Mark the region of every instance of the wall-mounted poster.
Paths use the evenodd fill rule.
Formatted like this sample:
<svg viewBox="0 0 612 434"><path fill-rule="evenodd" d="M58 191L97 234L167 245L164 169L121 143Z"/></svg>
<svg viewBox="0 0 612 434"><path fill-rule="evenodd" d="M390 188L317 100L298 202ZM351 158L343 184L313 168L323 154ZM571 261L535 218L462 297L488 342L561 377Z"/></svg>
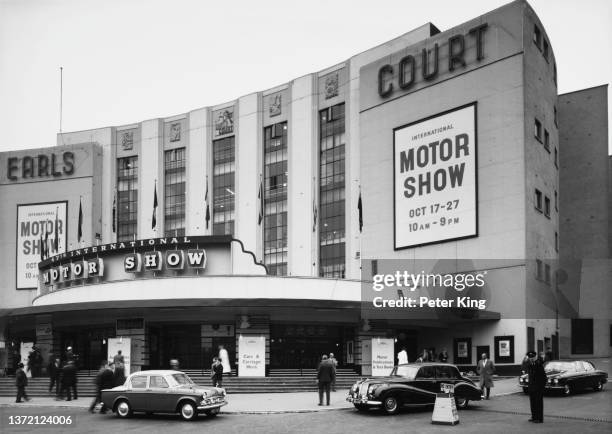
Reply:
<svg viewBox="0 0 612 434"><path fill-rule="evenodd" d="M478 232L477 215L477 156L476 103L471 104L432 116L398 128L394 129L394 250L476 236Z"/></svg>
<svg viewBox="0 0 612 434"><path fill-rule="evenodd" d="M468 365L472 363L472 351L471 338L466 337L464 338L455 338L453 342L454 356L454 363L459 364Z"/></svg>
<svg viewBox="0 0 612 434"><path fill-rule="evenodd" d="M494 336L494 349L495 363L515 363L514 348L514 336Z"/></svg>
<svg viewBox="0 0 612 434"><path fill-rule="evenodd" d="M114 361L114 356L117 355L119 350L123 353L121 354L124 358L124 375L127 376L130 374L131 362L131 338L109 338L107 345L108 362L111 363Z"/></svg>
<svg viewBox="0 0 612 434"><path fill-rule="evenodd" d="M468 356L468 347L467 342L463 341L457 343L457 357L462 358L467 358Z"/></svg>
<svg viewBox="0 0 612 434"><path fill-rule="evenodd" d="M510 341L508 340L501 340L498 342L499 348L499 356L502 357L509 357L511 353L510 352Z"/></svg>
<svg viewBox="0 0 612 434"><path fill-rule="evenodd" d="M16 279L18 289L36 289L38 284L38 264L41 260L41 249L44 249L45 257L50 257L66 251L67 237L67 201L18 205L17 210L16 254L17 258Z"/></svg>
<svg viewBox="0 0 612 434"><path fill-rule="evenodd" d="M394 340L385 338L372 338L372 376L388 376L391 372L394 366Z"/></svg>

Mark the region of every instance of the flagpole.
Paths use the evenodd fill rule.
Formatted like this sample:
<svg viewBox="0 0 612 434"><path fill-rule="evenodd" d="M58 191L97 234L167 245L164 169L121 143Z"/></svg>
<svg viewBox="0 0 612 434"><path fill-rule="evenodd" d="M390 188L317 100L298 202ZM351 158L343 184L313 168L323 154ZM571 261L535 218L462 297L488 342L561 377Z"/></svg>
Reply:
<svg viewBox="0 0 612 434"><path fill-rule="evenodd" d="M60 108L59 125L59 129L60 135L62 132L62 128L63 108L63 67L60 67Z"/></svg>

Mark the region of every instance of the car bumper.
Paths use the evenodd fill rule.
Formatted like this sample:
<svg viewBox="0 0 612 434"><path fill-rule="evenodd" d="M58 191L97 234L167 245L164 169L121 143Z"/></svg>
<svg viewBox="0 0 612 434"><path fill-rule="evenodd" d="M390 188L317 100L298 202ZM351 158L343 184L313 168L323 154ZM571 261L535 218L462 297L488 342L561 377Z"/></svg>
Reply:
<svg viewBox="0 0 612 434"><path fill-rule="evenodd" d="M366 397L357 397L351 396L349 395L346 399L348 402L359 405L377 406L381 406L382 402L381 401L371 400Z"/></svg>
<svg viewBox="0 0 612 434"><path fill-rule="evenodd" d="M206 411L219 408L228 404L228 402L226 401L223 401L214 403L206 404L201 404L197 407L197 411L199 412Z"/></svg>

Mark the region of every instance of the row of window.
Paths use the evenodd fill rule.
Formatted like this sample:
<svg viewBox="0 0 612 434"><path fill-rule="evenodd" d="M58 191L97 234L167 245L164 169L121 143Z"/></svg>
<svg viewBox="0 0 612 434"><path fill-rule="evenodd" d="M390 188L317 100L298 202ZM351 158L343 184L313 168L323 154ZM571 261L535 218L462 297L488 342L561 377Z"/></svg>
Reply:
<svg viewBox="0 0 612 434"><path fill-rule="evenodd" d="M550 285L552 281L551 278L551 266L539 259L536 259L536 280L541 281L548 285Z"/></svg>
<svg viewBox="0 0 612 434"><path fill-rule="evenodd" d="M550 48L549 44L547 40L543 35L540 29L537 25L534 25L533 41L536 46L540 51L546 62L549 62L549 54ZM557 85L557 72L556 63L553 66L553 77L555 85Z"/></svg>
<svg viewBox="0 0 612 434"><path fill-rule="evenodd" d="M547 152L551 154L551 144L550 135L549 131L545 128L543 128L542 123L535 117L534 124L534 136L538 142L542 143ZM554 145L554 154L553 161L556 169L558 169L559 165L558 160L559 157L558 152L558 148ZM555 119L556 117L556 107L555 110Z"/></svg>
<svg viewBox="0 0 612 434"><path fill-rule="evenodd" d="M551 210L551 199L547 196L543 195L543 194L539 189L535 189L535 209L540 212L544 214L546 217L550 218ZM554 201L555 211L558 211L558 194L555 190L554 195Z"/></svg>

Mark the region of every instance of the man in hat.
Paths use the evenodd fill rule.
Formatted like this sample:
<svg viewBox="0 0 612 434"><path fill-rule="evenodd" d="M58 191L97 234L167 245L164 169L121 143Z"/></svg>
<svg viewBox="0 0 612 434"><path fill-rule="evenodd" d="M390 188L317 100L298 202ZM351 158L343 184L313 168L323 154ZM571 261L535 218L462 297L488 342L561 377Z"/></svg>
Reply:
<svg viewBox="0 0 612 434"><path fill-rule="evenodd" d="M530 405L532 417L528 421L536 423L543 423L543 397L545 386L547 379L542 358L537 358L537 353L534 351L530 351L526 354L529 359L527 368L528 376L528 390L530 401Z"/></svg>
<svg viewBox="0 0 612 434"><path fill-rule="evenodd" d="M19 361L18 368L16 372L16 378L15 382L17 389L16 403L23 402L21 398L25 398L26 401L30 401L30 399L27 395L25 388L28 384L28 380L26 374L23 369L25 365Z"/></svg>

